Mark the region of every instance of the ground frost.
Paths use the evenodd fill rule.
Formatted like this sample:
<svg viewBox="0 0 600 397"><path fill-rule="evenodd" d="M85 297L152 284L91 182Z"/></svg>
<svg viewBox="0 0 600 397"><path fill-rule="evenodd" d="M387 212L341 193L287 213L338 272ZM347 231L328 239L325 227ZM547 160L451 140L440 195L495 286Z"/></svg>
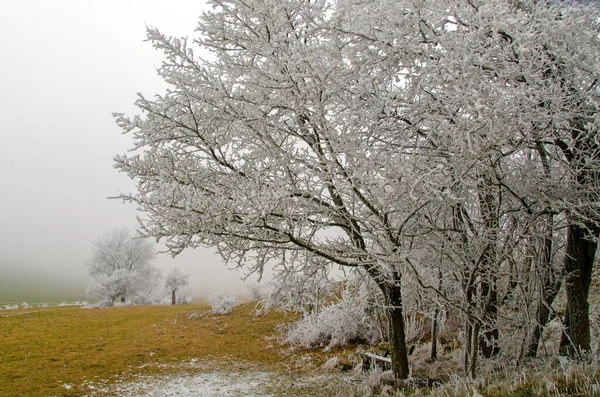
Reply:
<svg viewBox="0 0 600 397"><path fill-rule="evenodd" d="M146 396L151 397L169 397L173 396L181 397L196 396L211 397L224 396L228 397L249 396L269 396L261 390L262 386L270 382L270 377L267 373L228 374L217 372L192 375L180 376L141 377L134 381L129 381L116 384L113 389L119 396L128 397Z"/></svg>
<svg viewBox="0 0 600 397"><path fill-rule="evenodd" d="M175 370L174 374L134 375L119 377L110 381L108 380L86 384L87 390L91 391L90 396L149 397L218 397L230 397L253 396L259 397L276 396L308 396L323 395L324 390L342 385L348 386L349 378L335 371L327 371L327 373L300 376L294 373L274 371L266 371L243 362L237 361L227 363L194 359L172 365L159 364L161 370ZM149 366L145 365L139 369Z"/></svg>

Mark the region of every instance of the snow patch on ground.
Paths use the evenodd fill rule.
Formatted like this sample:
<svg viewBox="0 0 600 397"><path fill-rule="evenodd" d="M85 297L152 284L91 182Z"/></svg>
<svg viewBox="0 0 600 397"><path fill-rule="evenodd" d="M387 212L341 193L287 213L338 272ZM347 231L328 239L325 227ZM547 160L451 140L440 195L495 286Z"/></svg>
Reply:
<svg viewBox="0 0 600 397"><path fill-rule="evenodd" d="M193 375L177 376L141 377L137 380L119 383L114 385L114 392L123 397L135 397L139 396L158 397L194 397L199 396L208 397L269 396L263 391L264 385L272 382L268 373L229 373L213 372Z"/></svg>
<svg viewBox="0 0 600 397"><path fill-rule="evenodd" d="M157 367L164 369L182 369L179 373L156 375L135 375L124 378L85 383L82 387L90 392L89 396L150 397L236 397L247 396L264 397L276 395L299 396L312 396L331 387L347 386L351 382L350 377L337 372L298 376L298 374L273 371L266 371L256 368L250 368L244 363L233 363L226 369L208 361L194 359L189 361L171 365L161 364Z"/></svg>

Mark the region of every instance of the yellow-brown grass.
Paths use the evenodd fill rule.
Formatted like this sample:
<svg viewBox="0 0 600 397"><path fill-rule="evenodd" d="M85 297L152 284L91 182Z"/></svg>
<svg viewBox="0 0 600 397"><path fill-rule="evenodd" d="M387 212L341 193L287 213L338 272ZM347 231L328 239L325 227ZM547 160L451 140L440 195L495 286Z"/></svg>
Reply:
<svg viewBox="0 0 600 397"><path fill-rule="evenodd" d="M273 312L263 316L253 314L253 304L249 303L235 308L232 314L223 316L213 315L207 306L200 305L178 306L130 307L86 310L76 307L67 307L13 310L0 312L0 396L79 396L90 391L85 390L84 383L121 377L136 373L150 373L160 371L161 366L152 364L172 364L192 359L223 361L239 361L260 365L263 369L280 370L301 357L306 358L306 352L291 353L289 349L267 338L278 334L277 325L295 320L295 316ZM312 353L311 360L318 364L326 359L321 352Z"/></svg>

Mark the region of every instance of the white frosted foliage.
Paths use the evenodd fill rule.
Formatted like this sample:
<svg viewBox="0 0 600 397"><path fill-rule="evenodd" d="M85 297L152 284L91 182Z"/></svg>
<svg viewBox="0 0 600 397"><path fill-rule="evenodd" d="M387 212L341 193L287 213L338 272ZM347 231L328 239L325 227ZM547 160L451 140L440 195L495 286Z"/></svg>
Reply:
<svg viewBox="0 0 600 397"><path fill-rule="evenodd" d="M86 289L87 296L99 299L107 305L111 305L115 303L143 303L146 297L150 295L160 278L160 272L152 265L155 255L152 245L145 239L132 237L127 229L116 229L101 236L94 242L91 256L87 263L87 267L91 280Z"/></svg>
<svg viewBox="0 0 600 397"><path fill-rule="evenodd" d="M234 307L238 305L238 300L235 295L223 292L214 292L207 298L207 302L211 305L213 313L223 315L228 314L232 312Z"/></svg>

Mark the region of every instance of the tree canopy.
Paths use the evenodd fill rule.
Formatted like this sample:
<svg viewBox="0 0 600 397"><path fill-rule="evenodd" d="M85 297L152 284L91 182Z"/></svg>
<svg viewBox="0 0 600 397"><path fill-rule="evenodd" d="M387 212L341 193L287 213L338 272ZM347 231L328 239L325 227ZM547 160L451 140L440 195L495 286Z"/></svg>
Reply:
<svg viewBox="0 0 600 397"><path fill-rule="evenodd" d="M465 369L474 376L478 351L489 357L498 351L497 313L516 282L528 286L528 311L551 305L565 270L568 298L565 348L571 352L589 349L589 325L583 320L599 229L598 78L600 74L599 10L595 6L483 0L451 0L442 7L436 1L286 0L212 0L213 10L201 16L195 41L169 37L150 27L147 38L166 55L158 73L169 85L167 92L149 99L141 95L136 103L143 115L131 117L115 113L118 125L134 136L135 154L116 156L116 168L136 181L137 193L120 197L136 203L146 216L140 221L143 234L164 240L172 254L200 245L216 247L225 259L260 273L268 261L287 271L311 274L335 264L367 272L385 296L388 312L393 368L398 377L408 376L402 305L402 283L409 275L436 304L455 308L465 317ZM518 326L527 331L536 328L522 318ZM195 48L210 52L210 56L196 57ZM566 248L556 248L558 242L567 240Z"/></svg>
<svg viewBox="0 0 600 397"><path fill-rule="evenodd" d="M102 299L110 305L118 301L122 303L134 301L150 293L158 280L160 275L157 269L151 264L155 257L153 246L146 240L141 238L132 238L128 229L116 229L108 233L100 236L93 244L92 254L87 263L88 270L91 280L86 291L89 296Z"/></svg>

